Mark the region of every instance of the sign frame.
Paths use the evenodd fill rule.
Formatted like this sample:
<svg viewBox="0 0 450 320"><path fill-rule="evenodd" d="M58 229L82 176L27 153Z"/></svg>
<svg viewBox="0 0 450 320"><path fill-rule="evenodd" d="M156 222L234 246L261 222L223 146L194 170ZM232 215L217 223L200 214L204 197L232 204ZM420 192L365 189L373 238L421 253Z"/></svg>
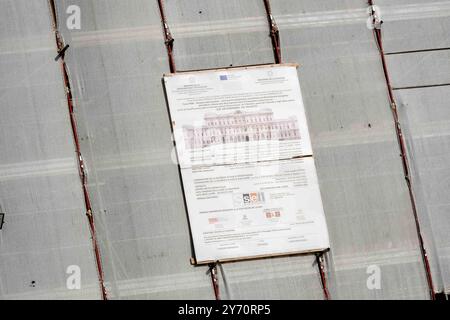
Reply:
<svg viewBox="0 0 450 320"><path fill-rule="evenodd" d="M225 258L214 260L206 260L198 261L196 255L192 227L190 219L188 206L180 161L178 161L178 153L176 153L177 163L183 196L186 217L187 217L189 233L191 244L191 253L190 264L196 266L209 265L219 263L232 263L242 261L248 261L274 258L289 257L316 254L322 254L331 250L330 245L328 247L309 250L294 251L283 253L266 254L245 256L233 258ZM233 70L247 70L251 69L290 66L298 69L301 65L297 63L283 63L279 64L269 63L267 64L261 64L216 68L198 69L182 71L178 71L173 73L164 73L161 80L162 82L170 124L172 134L174 134L173 118L172 117L169 104L168 92L164 78L167 78L182 74L195 74L211 72L217 72ZM329 234L326 222L326 215L324 215L325 226L327 230L328 240L329 238ZM301 156L297 158L305 158L310 157L314 160L313 155ZM176 149L176 142L173 138L173 144ZM320 196L321 195L320 188L319 189Z"/></svg>

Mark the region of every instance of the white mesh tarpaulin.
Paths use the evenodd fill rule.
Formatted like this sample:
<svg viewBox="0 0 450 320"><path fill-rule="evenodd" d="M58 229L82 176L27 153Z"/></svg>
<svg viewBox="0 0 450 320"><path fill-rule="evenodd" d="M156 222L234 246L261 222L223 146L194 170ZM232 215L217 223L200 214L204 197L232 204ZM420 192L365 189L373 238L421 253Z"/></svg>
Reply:
<svg viewBox="0 0 450 320"><path fill-rule="evenodd" d="M172 160L173 142L161 78L169 69L157 0L57 0L56 5L60 33L69 47L65 56L73 94L81 151L87 167L88 187L92 201L108 297L114 299L214 299L208 267L193 267L189 262L192 250L178 169ZM371 30L367 28L367 0L271 0L272 12L280 32L283 61L300 63L299 74L331 243L331 251L324 257L331 299L429 299L428 288L408 190L405 180L379 53ZM0 298L47 297L74 297L99 298L98 277L85 212L59 63L53 60L56 50L47 0L33 1L32 10L28 1L10 1L0 0L0 104L2 114L0 118L0 204L6 213L6 224L0 234ZM435 290L449 289L448 158L448 87L396 90L413 175L413 186L426 245L430 257ZM174 59L178 71L275 62L263 0L164 0L164 9L174 41ZM220 295L225 299L324 299L315 257L308 255L223 264L218 267ZM379 1L383 19L383 35L387 52L449 47L449 1ZM448 51L387 56L393 86L407 87L450 82ZM81 265L83 290L70 292L65 289L66 267L71 264ZM68 5L78 5L81 10L81 30L69 30L66 26ZM370 290L367 285L369 266L378 266L381 272L381 289ZM20 23L27 18L32 24Z"/></svg>
<svg viewBox="0 0 450 320"><path fill-rule="evenodd" d="M56 48L47 1L1 0L0 8L0 205L5 215L5 223L0 233L0 299L37 298L100 299L98 280L80 184L60 67L59 63L54 61ZM80 267L82 290L68 290L66 283L68 277L67 268L73 265Z"/></svg>
<svg viewBox="0 0 450 320"><path fill-rule="evenodd" d="M419 217L425 244L430 260L435 292L450 292L450 248L449 229L450 217L448 213L450 180L449 161L449 135L450 57L450 1L427 1L413 0L395 1L377 0L385 22L383 27L388 66L390 73L400 114L400 122L404 130L411 166L413 190L417 201Z"/></svg>

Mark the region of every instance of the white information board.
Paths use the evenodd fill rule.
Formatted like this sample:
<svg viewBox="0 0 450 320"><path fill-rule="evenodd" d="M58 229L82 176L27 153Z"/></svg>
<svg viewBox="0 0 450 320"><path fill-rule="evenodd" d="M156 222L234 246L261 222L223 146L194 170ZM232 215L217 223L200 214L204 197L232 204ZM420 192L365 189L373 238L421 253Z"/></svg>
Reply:
<svg viewBox="0 0 450 320"><path fill-rule="evenodd" d="M163 76L181 172L195 252L196 263L203 263L319 251L329 248L328 235L316 173L307 123L297 74L296 65L284 64L179 73Z"/></svg>

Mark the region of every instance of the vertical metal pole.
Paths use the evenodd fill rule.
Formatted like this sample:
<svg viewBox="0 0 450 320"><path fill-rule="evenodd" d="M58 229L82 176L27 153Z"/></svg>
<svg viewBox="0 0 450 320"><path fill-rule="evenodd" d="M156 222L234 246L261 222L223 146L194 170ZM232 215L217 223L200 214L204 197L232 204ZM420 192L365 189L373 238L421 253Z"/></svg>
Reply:
<svg viewBox="0 0 450 320"><path fill-rule="evenodd" d="M324 297L325 300L330 300L330 296L327 283L323 258L323 253L317 253L316 256L316 260L319 270L321 281Z"/></svg>
<svg viewBox="0 0 450 320"><path fill-rule="evenodd" d="M65 55L64 51L69 47L64 45L64 41L58 30L58 23L56 13L56 8L54 0L49 0L50 12L55 35L55 39L58 52L57 60L60 60L61 71L62 73L70 121L77 159L79 174L81 182L87 218L89 223L95 257L101 291L102 299L107 300L107 294L104 282L102 263L100 254L100 250L98 245L94 220L90 198L87 186L87 178L84 161L80 150L81 150L78 137L78 133L74 110L73 100L67 67L64 59Z"/></svg>
<svg viewBox="0 0 450 320"><path fill-rule="evenodd" d="M380 55L390 103L393 117L396 134L402 160L403 171L408 189L410 199L415 223L416 230L418 237L422 259L424 264L429 291L431 300L435 300L435 295L430 266L422 235L422 233L418 216L417 207L415 198L412 187L407 151L401 126L399 120L397 108L388 70L384 52L382 39L381 24L379 28L375 27L375 19L373 7L374 5L373 0L368 0L368 4L372 7L372 12L374 28L373 31Z"/></svg>
<svg viewBox="0 0 450 320"><path fill-rule="evenodd" d="M279 30L271 11L270 0L264 0L264 4L266 12L270 30L270 36L272 41L275 63L278 64L282 63L281 53L280 42Z"/></svg>
<svg viewBox="0 0 450 320"><path fill-rule="evenodd" d="M215 298L216 300L220 300L220 293L218 280L217 271L217 266L218 262L214 263L209 264L209 271L211 278L211 282L214 290Z"/></svg>
<svg viewBox="0 0 450 320"><path fill-rule="evenodd" d="M161 18L162 25L164 38L168 56L169 62L170 71L171 73L175 73L176 71L176 67L173 54L173 49L174 39L171 34L167 21L165 14L163 2L163 0L158 0L158 4Z"/></svg>

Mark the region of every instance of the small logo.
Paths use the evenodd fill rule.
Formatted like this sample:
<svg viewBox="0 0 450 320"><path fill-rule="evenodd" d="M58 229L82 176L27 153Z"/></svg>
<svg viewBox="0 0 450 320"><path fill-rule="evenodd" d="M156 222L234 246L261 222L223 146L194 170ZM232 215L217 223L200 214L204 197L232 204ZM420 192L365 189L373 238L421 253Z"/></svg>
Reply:
<svg viewBox="0 0 450 320"><path fill-rule="evenodd" d="M265 201L263 192L253 192L251 193L245 193L242 195L243 199L243 203L246 205L251 205L255 204L264 203Z"/></svg>
<svg viewBox="0 0 450 320"><path fill-rule="evenodd" d="M219 222L219 219L217 217L213 217L208 219L209 224L215 224Z"/></svg>
<svg viewBox="0 0 450 320"><path fill-rule="evenodd" d="M266 216L267 219L278 218L280 218L281 214L279 210L275 210L273 211L267 211L265 212Z"/></svg>
<svg viewBox="0 0 450 320"><path fill-rule="evenodd" d="M265 197L263 192L250 192L248 193L237 193L233 194L233 202L235 207L250 206L265 203Z"/></svg>
<svg viewBox="0 0 450 320"><path fill-rule="evenodd" d="M228 76L226 75L220 75L219 78L220 76L220 80L228 80Z"/></svg>

